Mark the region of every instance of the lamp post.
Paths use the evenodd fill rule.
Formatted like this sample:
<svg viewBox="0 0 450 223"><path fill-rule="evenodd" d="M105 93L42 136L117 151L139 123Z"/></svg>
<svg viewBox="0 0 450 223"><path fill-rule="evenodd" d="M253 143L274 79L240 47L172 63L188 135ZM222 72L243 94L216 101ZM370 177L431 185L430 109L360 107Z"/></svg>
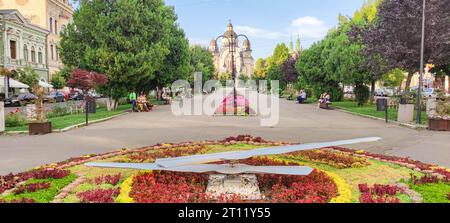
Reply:
<svg viewBox="0 0 450 223"><path fill-rule="evenodd" d="M236 74L235 55L234 55L236 52L237 42L239 38L240 37L247 38L245 39L249 40L247 36L242 34L238 35L231 31L229 35L221 35L215 39L216 43L221 38L226 39L228 43L228 45L229 51L231 55L231 67L233 86L233 101L234 115L237 115L237 105L236 78Z"/></svg>
<svg viewBox="0 0 450 223"><path fill-rule="evenodd" d="M418 105L417 120L417 124L421 124L422 103L422 90L424 71L424 56L425 28L425 20L426 4L426 0L423 0L422 20L422 28L421 47L420 66L419 86L418 87Z"/></svg>

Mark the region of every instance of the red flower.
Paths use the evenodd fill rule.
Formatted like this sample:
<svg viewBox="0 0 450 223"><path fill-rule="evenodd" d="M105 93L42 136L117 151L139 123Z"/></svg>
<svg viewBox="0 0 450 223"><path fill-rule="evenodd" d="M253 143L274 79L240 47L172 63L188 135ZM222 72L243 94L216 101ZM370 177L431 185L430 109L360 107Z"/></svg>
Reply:
<svg viewBox="0 0 450 223"><path fill-rule="evenodd" d="M114 202L114 198L118 196L121 190L117 189L106 189L108 190L100 189L96 189L98 190L94 190L83 192L78 193L77 196L81 199L82 203L112 203Z"/></svg>

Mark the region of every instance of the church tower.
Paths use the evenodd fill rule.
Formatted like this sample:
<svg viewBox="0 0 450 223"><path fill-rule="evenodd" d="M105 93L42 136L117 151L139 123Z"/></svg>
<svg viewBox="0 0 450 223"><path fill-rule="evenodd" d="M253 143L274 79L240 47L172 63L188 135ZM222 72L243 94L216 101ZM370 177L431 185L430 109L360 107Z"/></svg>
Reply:
<svg viewBox="0 0 450 223"><path fill-rule="evenodd" d="M247 39L243 42L241 47L234 29L233 25L230 20L227 26L226 30L221 41L221 46L219 47L216 39L211 40L209 47L209 50L213 56L214 64L220 77L224 74L230 74L232 71L232 67L230 43L231 41L235 41L234 56L234 63L235 65L237 78L241 75L245 75L249 77L253 76L254 68L254 59L252 55L251 42Z"/></svg>

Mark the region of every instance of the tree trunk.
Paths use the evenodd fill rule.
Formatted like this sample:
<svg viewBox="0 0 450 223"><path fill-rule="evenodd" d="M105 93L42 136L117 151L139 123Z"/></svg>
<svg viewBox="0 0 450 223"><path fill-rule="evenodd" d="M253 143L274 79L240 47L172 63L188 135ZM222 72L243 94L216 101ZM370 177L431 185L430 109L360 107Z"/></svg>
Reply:
<svg viewBox="0 0 450 223"><path fill-rule="evenodd" d="M414 73L412 72L408 72L408 74L406 82L405 90L403 95L405 95L405 96L410 94L410 87L412 79L412 78L414 75Z"/></svg>
<svg viewBox="0 0 450 223"><path fill-rule="evenodd" d="M373 103L374 102L375 90L376 81L374 80L372 80L371 83L371 95L369 99L370 103Z"/></svg>
<svg viewBox="0 0 450 223"><path fill-rule="evenodd" d="M109 99L108 97L107 104L107 110L110 111L116 110L118 106L118 100L110 97Z"/></svg>
<svg viewBox="0 0 450 223"><path fill-rule="evenodd" d="M371 91L372 95L375 95L375 88L376 82L377 81L373 80L371 82Z"/></svg>

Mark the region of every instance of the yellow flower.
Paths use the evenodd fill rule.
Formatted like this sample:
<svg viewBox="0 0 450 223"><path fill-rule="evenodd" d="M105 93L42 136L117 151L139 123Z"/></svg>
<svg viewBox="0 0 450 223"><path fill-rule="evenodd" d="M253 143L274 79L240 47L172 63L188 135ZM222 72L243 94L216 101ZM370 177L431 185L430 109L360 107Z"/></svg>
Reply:
<svg viewBox="0 0 450 223"><path fill-rule="evenodd" d="M162 147L167 147L171 146L171 144L163 144Z"/></svg>
<svg viewBox="0 0 450 223"><path fill-rule="evenodd" d="M359 150L355 152L358 154L362 154L366 151L362 150Z"/></svg>
<svg viewBox="0 0 450 223"><path fill-rule="evenodd" d="M129 197L129 193L131 192L134 176L135 175L133 175L129 177L121 184L120 189L120 193L118 197L116 198L115 202L118 203L134 203L134 202L133 198Z"/></svg>
<svg viewBox="0 0 450 223"><path fill-rule="evenodd" d="M345 182L345 180L336 174L334 173L328 172L321 170L322 171L332 178L337 186L339 195L331 200L330 203L351 203L352 201L352 193L351 186Z"/></svg>

